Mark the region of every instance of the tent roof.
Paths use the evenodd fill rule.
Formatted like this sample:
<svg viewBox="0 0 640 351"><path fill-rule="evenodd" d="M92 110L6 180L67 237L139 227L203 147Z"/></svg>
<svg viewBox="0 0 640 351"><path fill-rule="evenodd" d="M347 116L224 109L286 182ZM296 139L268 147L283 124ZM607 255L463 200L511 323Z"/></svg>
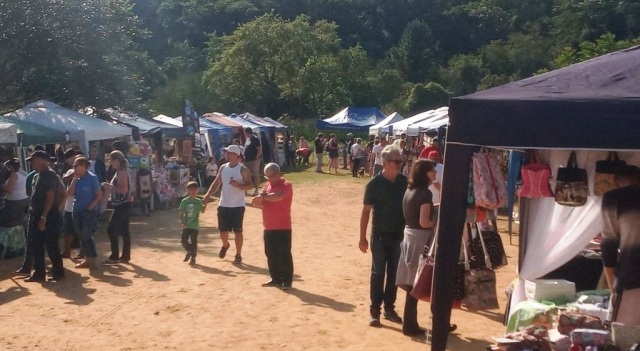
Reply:
<svg viewBox="0 0 640 351"><path fill-rule="evenodd" d="M224 125L221 124L206 118L201 117L200 120L200 124L201 128L209 129L213 129L225 132L232 133L233 133L233 127L228 126Z"/></svg>
<svg viewBox="0 0 640 351"><path fill-rule="evenodd" d="M177 126L173 124L169 124L162 121L143 118L138 116L134 116L123 113L110 108L104 110L104 112L108 114L110 118L120 123L138 128L139 132L144 135L154 134L160 132L164 137L177 138L187 136L184 130L181 126Z"/></svg>
<svg viewBox="0 0 640 351"><path fill-rule="evenodd" d="M347 107L331 117L323 120L318 120L315 126L319 129L348 130L359 132L368 132L370 127L384 120L386 117L377 107Z"/></svg>
<svg viewBox="0 0 640 351"><path fill-rule="evenodd" d="M442 116L446 116L448 112L448 107L445 106L434 110L430 110L417 114L413 116L392 124L390 125L393 129L394 133L399 134L407 131L409 125L413 124L429 119L437 118Z"/></svg>
<svg viewBox="0 0 640 351"><path fill-rule="evenodd" d="M261 118L248 112L239 115L238 117L242 118L262 127L273 128L277 127L276 126Z"/></svg>
<svg viewBox="0 0 640 351"><path fill-rule="evenodd" d="M275 120L268 117L263 117L262 119L266 121L275 126L276 126L277 129L285 129L289 128L285 125Z"/></svg>
<svg viewBox="0 0 640 351"><path fill-rule="evenodd" d="M131 135L131 128L112 123L80 113L45 100L40 100L13 112L3 115L11 120L20 120L34 123L61 131L84 131L87 141L110 139Z"/></svg>
<svg viewBox="0 0 640 351"><path fill-rule="evenodd" d="M178 127L182 127L182 122L175 119L171 117L164 115L163 116L162 114L155 117L153 117L153 120L159 121L164 123L172 125Z"/></svg>
<svg viewBox="0 0 640 351"><path fill-rule="evenodd" d="M505 147L526 147L581 149L640 149L638 138L640 132L640 50L638 46L612 53L557 70L462 97L452 98L450 102L450 127L448 133L448 142Z"/></svg>
<svg viewBox="0 0 640 351"><path fill-rule="evenodd" d="M421 132L427 132L435 130L443 126L446 126L449 122L448 114L437 114L436 116L427 119L414 124L409 125L407 128L407 135L417 135Z"/></svg>
<svg viewBox="0 0 640 351"><path fill-rule="evenodd" d="M11 119L0 116L0 122L13 124L17 127L18 143L23 145L42 144L48 144L65 142L65 134L58 130L50 128L34 123L17 119Z"/></svg>
<svg viewBox="0 0 640 351"><path fill-rule="evenodd" d="M233 122L242 126L242 128L246 128L247 127L251 128L255 131L257 129L261 131L267 131L269 127L255 123L249 120L245 119L240 116L236 114L232 114L228 116L223 116L223 118L229 121Z"/></svg>
<svg viewBox="0 0 640 351"><path fill-rule="evenodd" d="M2 122L0 120L0 144L17 144L18 139L17 136L17 127L15 124Z"/></svg>
<svg viewBox="0 0 640 351"><path fill-rule="evenodd" d="M231 127L240 128L244 127L242 125L238 123L231 120L227 119L225 115L221 113L217 112L210 112L212 113L207 113L202 116L206 118L219 124L225 125Z"/></svg>
<svg viewBox="0 0 640 351"><path fill-rule="evenodd" d="M380 122L374 125L369 128L369 134L372 135L377 135L383 132L384 127L393 123L398 122L404 119L404 117L397 112L394 112L388 116ZM387 131L388 133L388 128Z"/></svg>

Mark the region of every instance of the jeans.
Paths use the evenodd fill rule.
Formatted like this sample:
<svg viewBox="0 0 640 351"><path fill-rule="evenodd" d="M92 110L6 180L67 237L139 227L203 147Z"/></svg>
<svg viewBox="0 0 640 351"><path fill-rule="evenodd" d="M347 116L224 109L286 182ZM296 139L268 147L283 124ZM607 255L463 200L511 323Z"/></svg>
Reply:
<svg viewBox="0 0 640 351"><path fill-rule="evenodd" d="M384 309L389 311L394 309L397 293L396 279L397 269L401 251L400 246L403 237L402 233L384 233L390 235L372 234L371 243L372 261L370 293L371 302L370 311L372 315L379 315L381 306L384 301Z"/></svg>
<svg viewBox="0 0 640 351"><path fill-rule="evenodd" d="M316 165L316 171L321 172L322 170L323 157L323 153L316 153L317 164Z"/></svg>
<svg viewBox="0 0 640 351"><path fill-rule="evenodd" d="M89 258L93 258L97 257L96 247L94 237L96 230L98 215L98 211L94 209L92 210L86 209L83 211L73 212L72 218L76 233L80 237L82 249L85 256Z"/></svg>
<svg viewBox="0 0 640 351"><path fill-rule="evenodd" d="M112 254L108 257L112 260L123 260L127 261L130 260L130 249L131 245L129 228L130 214L130 203L127 202L114 206L114 210L107 228L108 235L110 240ZM122 256L119 257L119 250L118 235L123 236L123 243Z"/></svg>
<svg viewBox="0 0 640 351"><path fill-rule="evenodd" d="M289 286L292 284L293 278L293 263L291 251L292 231L290 230L264 230L265 253L268 261L268 267L272 282Z"/></svg>
<svg viewBox="0 0 640 351"><path fill-rule="evenodd" d="M360 158L354 157L353 160L352 170L352 175L353 177L357 177L358 175L358 170L360 169L361 165Z"/></svg>
<svg viewBox="0 0 640 351"><path fill-rule="evenodd" d="M198 229L184 228L182 232L181 241L183 248L195 258L197 256L198 240L198 233L199 233Z"/></svg>
<svg viewBox="0 0 640 351"><path fill-rule="evenodd" d="M59 212L55 210L51 210L48 215L45 223L45 227L44 231L40 231L38 227L38 223L42 214L36 212L30 213L29 222L29 230L30 244L32 247L34 267L34 276L46 276L44 253L46 251L51 261L52 267L51 273L54 276L64 275L64 269L58 241L60 235L61 217Z"/></svg>

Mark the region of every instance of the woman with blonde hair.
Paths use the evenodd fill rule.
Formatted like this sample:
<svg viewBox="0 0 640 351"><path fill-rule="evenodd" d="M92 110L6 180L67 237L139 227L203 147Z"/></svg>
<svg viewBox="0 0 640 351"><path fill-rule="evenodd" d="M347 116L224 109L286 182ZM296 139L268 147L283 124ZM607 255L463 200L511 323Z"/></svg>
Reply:
<svg viewBox="0 0 640 351"><path fill-rule="evenodd" d="M131 202L130 189L130 177L128 171L128 162L123 153L117 150L110 153L110 165L116 172L110 183L103 183L103 187L111 187L111 203L114 210L108 225L107 230L110 241L112 253L104 264L128 263L130 259L130 245L131 247L129 227ZM122 255L119 255L119 234L123 239Z"/></svg>

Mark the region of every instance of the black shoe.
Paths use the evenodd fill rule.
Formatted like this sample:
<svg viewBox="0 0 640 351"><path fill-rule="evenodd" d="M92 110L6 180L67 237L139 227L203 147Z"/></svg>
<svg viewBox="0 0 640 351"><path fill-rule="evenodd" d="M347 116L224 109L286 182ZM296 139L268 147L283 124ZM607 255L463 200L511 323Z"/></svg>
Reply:
<svg viewBox="0 0 640 351"><path fill-rule="evenodd" d="M390 321L397 323L402 323L402 318L394 311L396 310L389 310L384 312L384 318Z"/></svg>
<svg viewBox="0 0 640 351"><path fill-rule="evenodd" d="M407 329L403 328L403 333L405 336L418 337L422 337L426 336L426 330L422 328L418 327L416 328L409 328Z"/></svg>
<svg viewBox="0 0 640 351"><path fill-rule="evenodd" d="M281 290L287 291L292 289L292 286L293 285L284 283L280 286Z"/></svg>
<svg viewBox="0 0 640 351"><path fill-rule="evenodd" d="M371 314L370 317L369 322L369 326L374 327L381 327L380 317L379 314Z"/></svg>
<svg viewBox="0 0 640 351"><path fill-rule="evenodd" d="M189 265L193 266L196 265L196 259L195 257L191 257L189 264Z"/></svg>
<svg viewBox="0 0 640 351"><path fill-rule="evenodd" d="M262 287L277 287L282 286L280 285L282 284L275 281L271 280L267 282L261 284Z"/></svg>
<svg viewBox="0 0 640 351"><path fill-rule="evenodd" d="M15 271L14 274L16 275L29 276L31 275L31 271L30 269L20 268L20 269Z"/></svg>
<svg viewBox="0 0 640 351"><path fill-rule="evenodd" d="M223 246L220 250L219 254L219 258L223 259L226 255L227 251L230 246L230 243L228 243L227 246Z"/></svg>
<svg viewBox="0 0 640 351"><path fill-rule="evenodd" d="M121 259L117 260L121 263L122 263L126 264L129 263L130 259L129 257L123 257L125 256L119 258Z"/></svg>
<svg viewBox="0 0 640 351"><path fill-rule="evenodd" d="M242 263L242 257L240 255L236 255L233 263L238 264Z"/></svg>
<svg viewBox="0 0 640 351"><path fill-rule="evenodd" d="M185 262L189 261L189 260L191 257L191 253L189 252L187 252L183 260L183 262Z"/></svg>
<svg viewBox="0 0 640 351"><path fill-rule="evenodd" d="M46 275L40 274L34 274L23 280L26 282L44 282L46 279Z"/></svg>
<svg viewBox="0 0 640 351"><path fill-rule="evenodd" d="M449 333L450 333L454 332L457 328L457 325L455 324L451 324L450 326Z"/></svg>

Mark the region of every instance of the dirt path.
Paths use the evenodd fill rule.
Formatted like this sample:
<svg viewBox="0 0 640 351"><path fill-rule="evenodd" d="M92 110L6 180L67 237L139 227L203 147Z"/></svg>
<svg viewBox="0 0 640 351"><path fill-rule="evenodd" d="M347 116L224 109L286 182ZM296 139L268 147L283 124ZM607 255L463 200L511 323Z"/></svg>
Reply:
<svg viewBox="0 0 640 351"><path fill-rule="evenodd" d="M177 211L160 209L148 217L133 217L131 226L133 237L132 263L128 265L105 266L91 272L74 269L71 261L66 260L67 278L57 283L35 284L12 278L11 273L21 264L19 258L0 262L0 323L3 327L0 342L2 350L355 350L427 350L426 341L402 336L401 326L383 320L383 329L368 328L368 290L370 255L361 254L357 248L358 223L365 180L305 172L303 176L314 177L312 181L294 184L293 228L293 253L295 268L294 289L287 292L272 288L262 288L259 284L269 279L263 249L261 215L258 209L248 207L245 218L245 245L242 265L231 264L235 251L233 244L226 259L217 259L220 242L216 228L215 207L209 206L200 231L198 266L191 267L181 261L185 251L180 247ZM449 339L449 350L480 350L490 342L490 336L503 334L502 309L480 314L454 310L453 321L460 327ZM514 276L517 246L509 246L508 237L502 236L512 265L498 270L498 292L504 309L504 288ZM106 257L108 243L103 223L97 237L99 256ZM423 302L419 306L419 322L427 327L429 305ZM405 292L399 291L397 311L402 312Z"/></svg>

